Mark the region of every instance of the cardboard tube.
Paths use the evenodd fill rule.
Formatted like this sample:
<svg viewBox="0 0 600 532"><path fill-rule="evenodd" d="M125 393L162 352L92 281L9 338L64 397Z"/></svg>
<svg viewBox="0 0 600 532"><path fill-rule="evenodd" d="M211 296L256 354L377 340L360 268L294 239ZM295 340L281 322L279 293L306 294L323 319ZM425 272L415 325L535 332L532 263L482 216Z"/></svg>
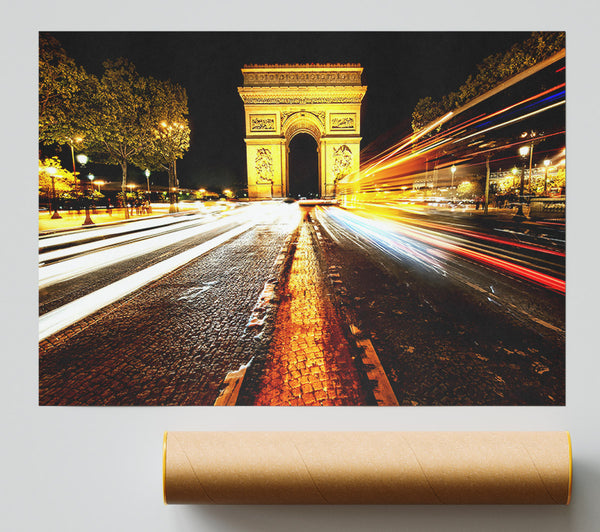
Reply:
<svg viewBox="0 0 600 532"><path fill-rule="evenodd" d="M568 432L167 432L164 439L163 476L165 503L174 504L569 504L571 489L571 453L570 438Z"/></svg>

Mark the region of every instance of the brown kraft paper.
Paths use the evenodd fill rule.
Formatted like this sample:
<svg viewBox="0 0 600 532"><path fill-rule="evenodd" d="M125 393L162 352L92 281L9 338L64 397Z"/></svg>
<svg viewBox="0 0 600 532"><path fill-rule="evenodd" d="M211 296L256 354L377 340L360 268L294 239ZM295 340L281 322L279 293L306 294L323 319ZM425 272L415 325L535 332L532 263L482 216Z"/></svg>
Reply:
<svg viewBox="0 0 600 532"><path fill-rule="evenodd" d="M568 504L570 500L572 467L570 438L568 432L167 432L164 437L163 476L165 502L169 504Z"/></svg>

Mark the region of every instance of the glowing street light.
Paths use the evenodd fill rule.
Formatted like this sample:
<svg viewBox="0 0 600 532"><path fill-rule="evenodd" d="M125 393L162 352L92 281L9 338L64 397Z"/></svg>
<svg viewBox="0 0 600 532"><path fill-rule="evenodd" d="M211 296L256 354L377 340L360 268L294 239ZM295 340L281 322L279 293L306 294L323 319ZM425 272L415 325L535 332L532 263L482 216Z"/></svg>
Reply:
<svg viewBox="0 0 600 532"><path fill-rule="evenodd" d="M89 202L90 203L87 193L88 188L89 177L90 173L88 176L88 181L84 182L81 182L81 185L84 190L83 190L85 209L85 219L82 225L95 225L90 216ZM82 167L85 167L89 159L85 154L81 153L76 156L77 162L79 162Z"/></svg>
<svg viewBox="0 0 600 532"><path fill-rule="evenodd" d="M146 169L144 173L146 177L147 181L147 191L149 196L150 196L150 192L149 177L151 174L150 170L148 169Z"/></svg>
<svg viewBox="0 0 600 532"><path fill-rule="evenodd" d="M88 161L88 157L85 154L81 153L76 156L77 163L78 162L84 168ZM75 183L80 185L77 187L81 189L82 196L84 193L84 183L79 180L78 181L77 174L75 171L75 163L73 160L74 169Z"/></svg>
<svg viewBox="0 0 600 532"><path fill-rule="evenodd" d="M57 168L52 166L44 168L44 171L50 174L52 186L52 205L53 213L50 219L60 219L62 218L58 212L57 207L54 176L57 172Z"/></svg>
<svg viewBox="0 0 600 532"><path fill-rule="evenodd" d="M176 164L177 158L175 155L170 163L169 178L169 187L171 191L169 195L170 206L169 213L173 213L178 212L178 192L179 182L177 176ZM160 128L157 132L158 136L164 139L172 139L179 144L184 133L185 125L175 122L169 123L164 120L159 123Z"/></svg>
<svg viewBox="0 0 600 532"><path fill-rule="evenodd" d="M74 143L80 143L84 140L80 137L79 136L72 138L68 138L67 140L70 146L71 150L73 169L74 183L76 187L78 183L75 162L74 147ZM86 161L87 163L87 158Z"/></svg>
<svg viewBox="0 0 600 532"><path fill-rule="evenodd" d="M525 163L527 155L530 153L530 145L524 145L519 148L518 153L523 159L520 184L519 191L519 200L517 213L515 214L515 218L524 218L523 207L524 182L525 168Z"/></svg>
<svg viewBox="0 0 600 532"><path fill-rule="evenodd" d="M544 188L544 192L543 190L544 196L547 192L547 184L548 168L551 162L549 159L545 159L543 162L545 169Z"/></svg>
<svg viewBox="0 0 600 532"><path fill-rule="evenodd" d="M454 186L454 177L456 170L456 166L454 165L453 164L451 168L451 172L452 180L451 187L453 190L453 198L455 197Z"/></svg>

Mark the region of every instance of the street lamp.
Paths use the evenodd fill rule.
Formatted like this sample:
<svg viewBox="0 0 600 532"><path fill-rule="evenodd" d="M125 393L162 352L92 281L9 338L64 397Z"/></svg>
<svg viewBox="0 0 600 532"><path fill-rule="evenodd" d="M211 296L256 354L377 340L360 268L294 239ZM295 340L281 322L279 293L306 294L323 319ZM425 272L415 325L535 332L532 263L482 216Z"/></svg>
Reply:
<svg viewBox="0 0 600 532"><path fill-rule="evenodd" d="M512 187L514 190L515 185L515 181L518 170L516 166L512 168L511 173L513 174L512 183Z"/></svg>
<svg viewBox="0 0 600 532"><path fill-rule="evenodd" d="M531 139L529 145L529 193L531 196L532 178L532 163L534 144L535 143L534 139L538 133L537 131L530 131L528 132L524 132L521 136L521 138L525 138L529 137Z"/></svg>
<svg viewBox="0 0 600 532"><path fill-rule="evenodd" d="M530 153L530 145L524 145L519 148L519 154L523 159L520 184L519 191L519 200L517 213L515 214L515 218L524 218L523 207L524 182L525 168L525 163L527 155Z"/></svg>
<svg viewBox="0 0 600 532"><path fill-rule="evenodd" d="M547 192L547 184L548 168L551 162L549 159L545 159L543 162L545 169L544 187L544 191L543 192L545 196Z"/></svg>
<svg viewBox="0 0 600 532"><path fill-rule="evenodd" d="M50 174L52 186L52 205L53 213L50 219L60 219L62 218L58 212L57 207L54 176L57 172L57 167L48 167L44 170L49 174Z"/></svg>
<svg viewBox="0 0 600 532"><path fill-rule="evenodd" d="M71 149L73 168L74 184L77 185L78 183L75 162L74 147L74 143L80 143L84 140L80 137L73 137L75 138L71 138L67 139ZM87 158L86 161L87 163Z"/></svg>
<svg viewBox="0 0 600 532"><path fill-rule="evenodd" d="M453 190L453 199L455 198L454 185L454 176L456 171L456 167L454 164L451 168L452 182L451 187Z"/></svg>
<svg viewBox="0 0 600 532"><path fill-rule="evenodd" d="M84 185L78 177L76 170L75 163L75 158L79 164L83 167L87 164L88 160L87 156L84 154L79 154L73 158L74 178L76 187L79 191L82 196L84 195ZM72 157L73 155L73 144L71 143ZM79 205L77 209L78 211L78 215L80 210ZM81 139L78 140L81 141Z"/></svg>
<svg viewBox="0 0 600 532"><path fill-rule="evenodd" d="M89 203L89 199L87 194L88 188L88 181L84 181L86 182L81 182L81 185L84 190L83 190L85 210L85 219L82 225L95 225L90 216ZM85 154L78 154L76 157L77 161L81 164L82 167L85 167L89 159Z"/></svg>
<svg viewBox="0 0 600 532"><path fill-rule="evenodd" d="M150 192L149 177L151 173L149 169L146 169L144 173L146 177L147 181L147 191L149 196L150 196Z"/></svg>
<svg viewBox="0 0 600 532"><path fill-rule="evenodd" d="M172 162L169 163L169 183L168 185L170 190L169 199L170 202L169 213L173 213L178 212L178 189L179 183L177 178L176 161L177 157L174 153ZM177 143L177 147L179 147L185 127L184 125L176 122L169 123L163 119L159 125L158 135L162 138L172 140Z"/></svg>

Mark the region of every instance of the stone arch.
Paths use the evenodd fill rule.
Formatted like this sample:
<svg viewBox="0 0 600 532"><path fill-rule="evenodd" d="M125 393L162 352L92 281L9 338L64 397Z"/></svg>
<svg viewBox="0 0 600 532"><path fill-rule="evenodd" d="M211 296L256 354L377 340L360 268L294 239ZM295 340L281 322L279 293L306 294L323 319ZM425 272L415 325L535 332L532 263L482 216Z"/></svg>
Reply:
<svg viewBox="0 0 600 532"><path fill-rule="evenodd" d="M312 64L308 65L252 65L243 67L244 86L237 89L244 103L246 130L245 138L247 157L248 181L248 194L251 199L286 197L289 192L289 143L297 134L306 133L313 137L317 143L319 184L319 193L322 198L330 198L335 196L337 181L346 174L358 171L360 162L360 107L367 87L361 85L362 66L355 64ZM264 163L267 158L271 161L272 172L267 174ZM340 165L341 156L347 164Z"/></svg>
<svg viewBox="0 0 600 532"><path fill-rule="evenodd" d="M282 125L282 132L287 142L288 147L290 142L294 136L300 133L305 133L311 135L317 143L319 145L321 138L325 132L323 125L314 114L301 111L292 114Z"/></svg>

